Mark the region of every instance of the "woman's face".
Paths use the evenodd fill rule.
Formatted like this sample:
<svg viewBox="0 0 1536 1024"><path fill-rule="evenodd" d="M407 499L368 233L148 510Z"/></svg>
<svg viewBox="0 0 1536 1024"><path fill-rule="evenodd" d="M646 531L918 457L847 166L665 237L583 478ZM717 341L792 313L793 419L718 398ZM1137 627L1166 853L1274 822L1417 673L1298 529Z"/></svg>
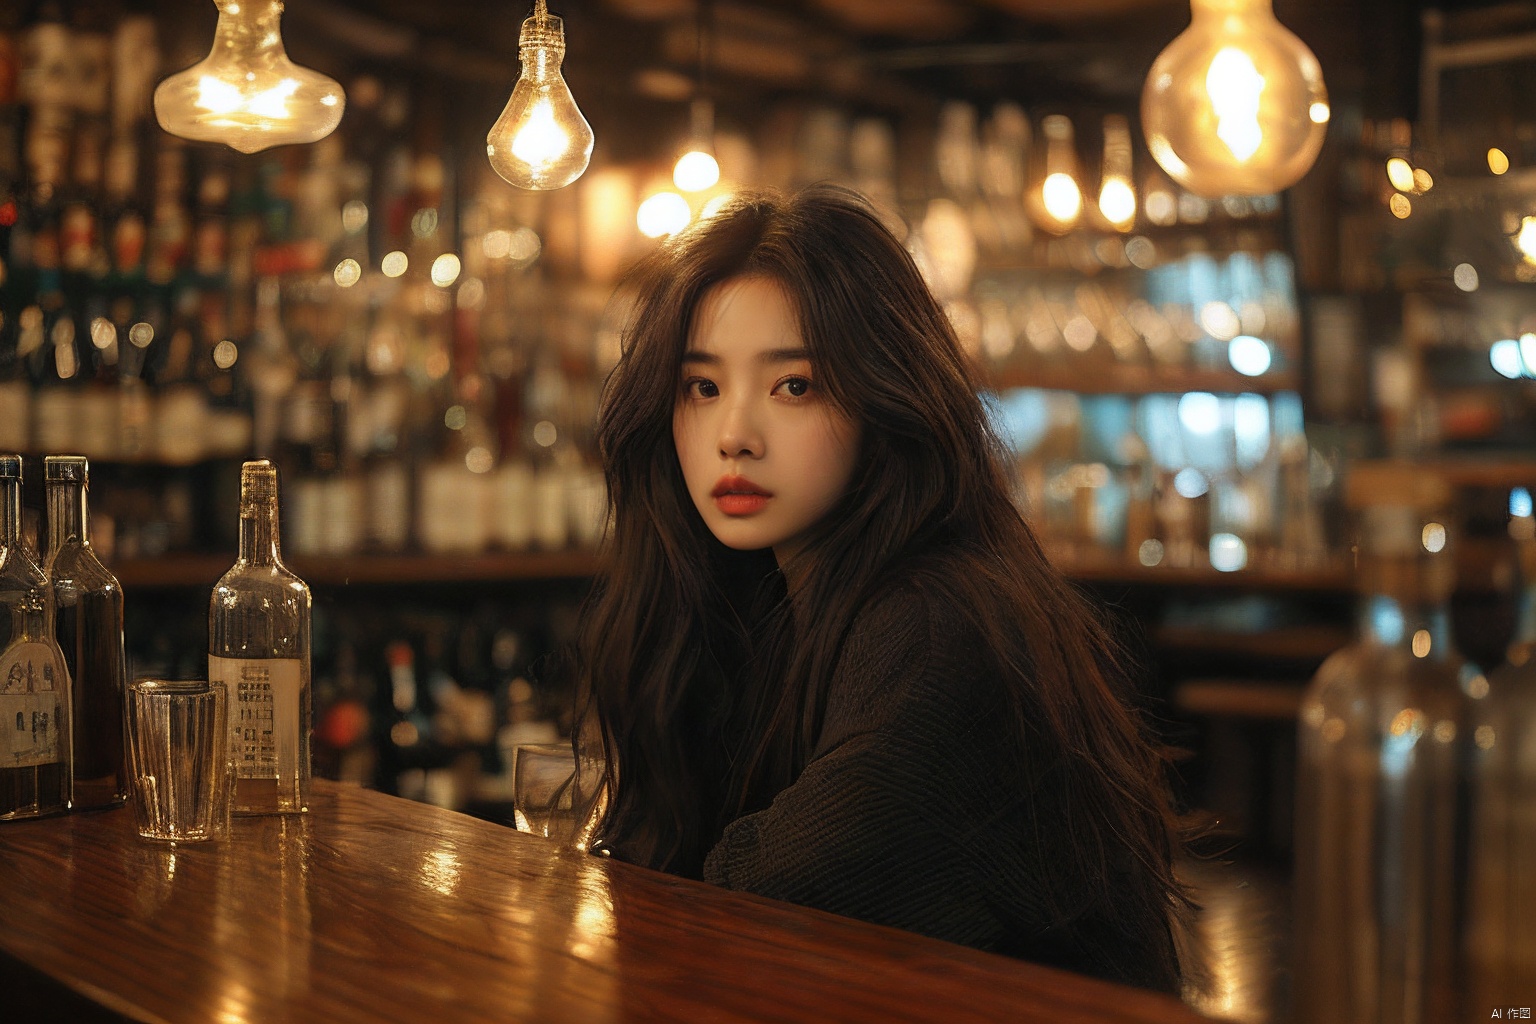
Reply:
<svg viewBox="0 0 1536 1024"><path fill-rule="evenodd" d="M848 488L858 450L859 428L828 401L818 385L789 299L776 280L751 275L724 281L706 292L697 309L684 357L673 423L674 440L689 494L714 536L728 547L745 551L771 547L781 564L798 549L807 530L819 521Z"/></svg>

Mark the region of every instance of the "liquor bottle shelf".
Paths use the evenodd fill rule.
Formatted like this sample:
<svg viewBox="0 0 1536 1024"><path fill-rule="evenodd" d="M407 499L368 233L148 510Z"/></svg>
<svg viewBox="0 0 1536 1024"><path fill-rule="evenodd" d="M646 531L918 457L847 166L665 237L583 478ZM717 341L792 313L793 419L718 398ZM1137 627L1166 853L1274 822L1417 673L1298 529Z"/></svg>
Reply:
<svg viewBox="0 0 1536 1024"><path fill-rule="evenodd" d="M381 554L342 556L302 556L285 559L290 568L312 586L378 585L550 580L589 577L596 571L596 555L589 551L564 551L560 552L488 553L465 555ZM228 554L186 554L152 558L123 559L109 566L126 589L147 589L213 586L233 561Z"/></svg>
<svg viewBox="0 0 1536 1024"><path fill-rule="evenodd" d="M1163 565L1146 566L1106 553L1048 545L1047 552L1055 566L1070 578L1086 583L1120 583L1140 585L1179 587L1203 587L1232 590L1267 590L1331 592L1346 592L1353 588L1353 570L1346 562L1339 561L1313 568L1287 568L1275 566L1252 566L1234 571L1219 571L1206 565L1182 567Z"/></svg>
<svg viewBox="0 0 1536 1024"><path fill-rule="evenodd" d="M574 550L557 552L488 553L460 555L394 554L367 554L344 556L297 556L286 559L288 566L313 586L428 584L576 579L593 576L598 565L596 552ZM1205 586L1234 589L1271 589L1301 591L1344 591L1350 589L1352 575L1346 566L1301 570L1254 568L1222 573L1208 567L1141 566L1118 558L1079 554L1066 549L1051 549L1052 561L1069 576L1080 581L1177 586ZM232 562L227 554L179 554L160 557L117 560L109 566L126 588L172 588L213 585Z"/></svg>

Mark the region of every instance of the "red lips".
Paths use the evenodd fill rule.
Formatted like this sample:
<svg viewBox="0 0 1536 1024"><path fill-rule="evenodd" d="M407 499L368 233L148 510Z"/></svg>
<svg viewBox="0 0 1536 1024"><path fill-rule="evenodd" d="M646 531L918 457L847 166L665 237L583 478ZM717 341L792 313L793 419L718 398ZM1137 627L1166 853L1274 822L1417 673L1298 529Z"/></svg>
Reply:
<svg viewBox="0 0 1536 1024"><path fill-rule="evenodd" d="M748 516L760 511L766 506L772 494L744 477L729 475L720 479L712 490L711 495L720 511L729 516Z"/></svg>
<svg viewBox="0 0 1536 1024"><path fill-rule="evenodd" d="M772 497L772 492L760 487L744 477L733 475L726 475L719 480L711 492L711 496L717 498L727 495L759 495L765 497Z"/></svg>

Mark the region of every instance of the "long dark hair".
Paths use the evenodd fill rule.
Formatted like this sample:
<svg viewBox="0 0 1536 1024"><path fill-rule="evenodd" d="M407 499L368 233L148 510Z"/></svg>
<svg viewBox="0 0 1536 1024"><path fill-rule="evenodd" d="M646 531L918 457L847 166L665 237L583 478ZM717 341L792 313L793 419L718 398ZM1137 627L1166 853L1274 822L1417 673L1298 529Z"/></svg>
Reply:
<svg viewBox="0 0 1536 1024"><path fill-rule="evenodd" d="M1126 920L1162 920L1186 906L1171 863L1177 835L1164 784L1165 761L1126 704L1119 648L1082 595L1051 566L1011 497L1007 451L990 426L969 361L906 250L856 193L817 185L789 196L753 191L659 249L628 278L635 297L617 366L606 383L596 431L613 514L602 571L584 608L579 664L608 760L610 794L596 840L626 860L695 876L724 825L791 783L813 750L841 645L856 615L894 571L921 572L926 592L969 615L989 648L1017 716L1020 744L1046 742L1062 757L1067 801L1088 862L1058 866L1116 893L1109 912ZM710 287L742 275L771 277L790 296L821 394L863 429L854 480L784 572L797 582L791 598L769 554L730 552L711 535L688 495L673 441L672 422L693 315ZM1118 848L1139 858L1150 884L1127 890L1110 869ZM1170 948L1166 977L1179 976Z"/></svg>

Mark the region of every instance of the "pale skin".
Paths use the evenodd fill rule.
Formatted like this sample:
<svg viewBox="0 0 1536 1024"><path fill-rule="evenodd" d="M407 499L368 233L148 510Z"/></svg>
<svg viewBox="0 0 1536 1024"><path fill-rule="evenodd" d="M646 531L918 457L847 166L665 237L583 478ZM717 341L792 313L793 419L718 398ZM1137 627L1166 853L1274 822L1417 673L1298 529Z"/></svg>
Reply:
<svg viewBox="0 0 1536 1024"><path fill-rule="evenodd" d="M820 520L849 487L859 448L859 427L831 404L818 387L793 308L781 285L768 277L751 276L730 279L710 288L699 304L683 361L681 384L673 421L674 442L690 496L713 535L728 547L740 550L771 548L781 567L802 547L806 532Z"/></svg>

